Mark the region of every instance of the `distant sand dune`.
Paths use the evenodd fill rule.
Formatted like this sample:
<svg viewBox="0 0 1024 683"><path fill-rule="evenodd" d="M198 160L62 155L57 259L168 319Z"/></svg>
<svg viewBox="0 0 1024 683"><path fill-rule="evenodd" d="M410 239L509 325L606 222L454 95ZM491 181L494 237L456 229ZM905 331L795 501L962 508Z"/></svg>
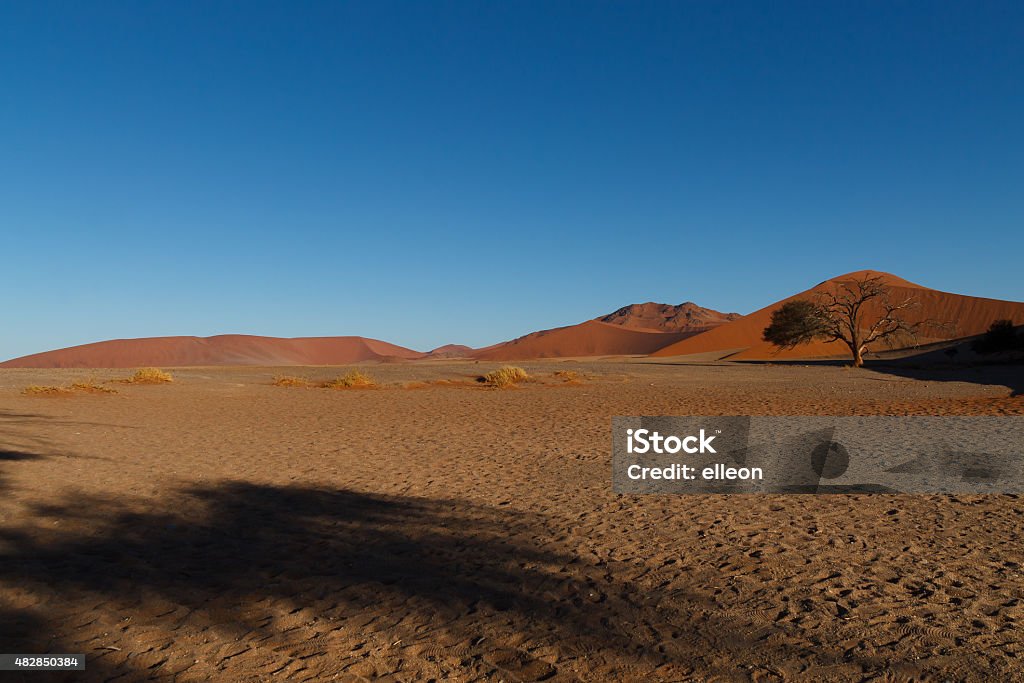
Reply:
<svg viewBox="0 0 1024 683"><path fill-rule="evenodd" d="M448 344L435 348L426 354L424 358L435 359L467 358L472 354L473 350L471 347L457 344Z"/></svg>
<svg viewBox="0 0 1024 683"><path fill-rule="evenodd" d="M477 359L498 360L521 360L543 358L631 355L645 355L671 344L695 335L739 317L736 313L723 313L688 302L676 305L647 302L623 307L610 314L575 325L535 332L513 340L478 350L471 355Z"/></svg>
<svg viewBox="0 0 1024 683"><path fill-rule="evenodd" d="M882 276L896 301L913 296L920 305L907 316L912 321L926 319L950 323L949 328L928 328L917 338L920 345L981 334L997 319L1008 319L1017 324L1024 324L1024 303L957 295L929 289L890 274L876 271L860 271L828 280L808 290L741 317L734 313L723 313L688 302L676 305L649 302L625 306L610 314L574 325L535 332L479 350L452 343L424 353L378 340L355 336L288 338L241 335L156 337L105 341L30 355L0 363L0 367L45 368L92 368L257 365L335 365L366 361L397 361L464 358L495 361L637 355L699 357L703 359L758 360L841 357L848 353L842 342L817 342L780 352L760 338L774 310L792 299L810 298L870 273ZM879 344L870 351L881 351L889 348Z"/></svg>
<svg viewBox="0 0 1024 683"><path fill-rule="evenodd" d="M0 363L0 367L45 368L115 368L145 366L173 367L178 366L278 365L333 365L364 361L421 358L425 354L382 341L354 336L295 338L291 339L245 335L220 335L209 337L182 336L111 340L30 355Z"/></svg>
<svg viewBox="0 0 1024 683"><path fill-rule="evenodd" d="M628 328L595 320L591 320L580 324L532 333L511 341L475 351L471 356L484 360L515 360L545 358L648 354L667 345L690 336L696 332L661 332Z"/></svg>
<svg viewBox="0 0 1024 683"><path fill-rule="evenodd" d="M740 318L740 313L724 313L700 306L692 302L686 302L676 305L647 302L623 307L608 315L598 318L599 321L610 323L633 329L641 329L665 332L701 332L711 328Z"/></svg>

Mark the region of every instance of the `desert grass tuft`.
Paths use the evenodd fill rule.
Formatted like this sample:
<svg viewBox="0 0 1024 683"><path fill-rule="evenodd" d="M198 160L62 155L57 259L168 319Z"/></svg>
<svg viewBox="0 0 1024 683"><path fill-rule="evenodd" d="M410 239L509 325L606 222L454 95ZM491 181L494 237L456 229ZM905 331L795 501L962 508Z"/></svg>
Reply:
<svg viewBox="0 0 1024 683"><path fill-rule="evenodd" d="M338 389L358 389L373 388L377 386L376 381L368 375L357 370L353 370L343 375L335 378L323 384L323 388Z"/></svg>
<svg viewBox="0 0 1024 683"><path fill-rule="evenodd" d="M69 386L49 386L31 385L26 387L22 390L22 394L26 395L47 396L68 396L77 392L93 394L117 394L116 389L99 384L93 380L90 379L73 383Z"/></svg>
<svg viewBox="0 0 1024 683"><path fill-rule="evenodd" d="M70 387L60 386L51 386L31 385L26 387L22 390L22 394L26 395L45 396L55 396L70 395L74 393Z"/></svg>
<svg viewBox="0 0 1024 683"><path fill-rule="evenodd" d="M137 370L131 377L124 381L131 384L161 384L173 382L173 376L169 373L160 369L152 367L145 367Z"/></svg>
<svg viewBox="0 0 1024 683"><path fill-rule="evenodd" d="M117 390L113 388L104 386L95 382L94 380L90 379L85 381L76 382L71 385L72 390L86 393L99 394L113 394L117 393Z"/></svg>
<svg viewBox="0 0 1024 683"><path fill-rule="evenodd" d="M279 375L274 377L273 382L273 386L286 387L306 387L310 386L310 382L306 379L292 376Z"/></svg>
<svg viewBox="0 0 1024 683"><path fill-rule="evenodd" d="M512 386L520 382L526 381L530 378L527 372L521 368L512 366L506 366L485 374L481 379L485 383L495 387L503 388Z"/></svg>

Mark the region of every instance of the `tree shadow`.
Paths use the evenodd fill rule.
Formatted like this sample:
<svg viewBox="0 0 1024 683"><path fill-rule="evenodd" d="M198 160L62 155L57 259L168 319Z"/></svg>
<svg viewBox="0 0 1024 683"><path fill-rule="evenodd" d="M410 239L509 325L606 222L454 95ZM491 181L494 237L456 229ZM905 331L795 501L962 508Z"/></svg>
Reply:
<svg viewBox="0 0 1024 683"><path fill-rule="evenodd" d="M0 426L4 427L11 426L42 424L57 426L99 426L123 429L137 429L138 427L127 425L118 425L78 420L73 420L42 413L33 413L14 411L6 409L0 409Z"/></svg>
<svg viewBox="0 0 1024 683"><path fill-rule="evenodd" d="M0 650L5 654L26 654L51 653L72 654L61 642L47 635L51 630L46 620L32 609L18 609L0 604ZM27 683L43 681L58 681L73 680L73 676L82 674L79 672L3 671L2 680L14 683Z"/></svg>
<svg viewBox="0 0 1024 683"><path fill-rule="evenodd" d="M31 434L27 434L16 428L11 431L10 426L16 426L39 423L51 419L47 416L29 413L22 413L0 409L0 491L6 490L7 485L5 475L5 464L39 460L49 457L53 451L52 445L47 439Z"/></svg>
<svg viewBox="0 0 1024 683"><path fill-rule="evenodd" d="M58 639L52 637L48 621L30 606L35 602L31 597L15 593L13 601L23 603L18 606L8 603L12 601L11 596L0 594L0 652L7 654L62 653L69 652ZM46 443L43 439L21 436L11 439L4 433L0 442L0 495L7 489L6 474L7 465L41 460L50 456L27 448L29 444L41 447ZM20 672L7 671L3 673L3 681L20 681L63 680L67 673L51 673L34 671ZM44 416L0 410L0 424L6 424L12 420L27 422L44 419ZM11 443L20 444L14 447Z"/></svg>
<svg viewBox="0 0 1024 683"><path fill-rule="evenodd" d="M57 457L99 460L107 458L99 456L71 453L37 432L37 427L99 426L105 429L136 429L130 426L71 420L44 414L12 411L0 408L0 492L6 487L3 465L7 463L31 461Z"/></svg>
<svg viewBox="0 0 1024 683"><path fill-rule="evenodd" d="M541 516L456 501L373 495L346 490L233 482L190 488L158 509L137 502L78 497L34 510L37 519L60 519L59 530L0 530L0 585L30 602L34 621L24 625L72 652L87 653L90 681L120 676L179 675L192 679L259 679L275 675L287 680L416 675L464 680L498 676L510 680L676 680L713 672L735 673L738 661L780 662L796 656L835 666L850 659L820 646L796 653L791 646L768 643L771 630L731 620L716 611L713 600L684 588L685 580L649 585L627 578L644 576L651 570L637 559L613 570L606 561L585 560L568 548L564 536Z"/></svg>
<svg viewBox="0 0 1024 683"><path fill-rule="evenodd" d="M32 460L39 459L43 457L39 454L25 451L0 449L0 463L5 462L10 462Z"/></svg>
<svg viewBox="0 0 1024 683"><path fill-rule="evenodd" d="M1024 395L1024 363L1014 362L977 361L961 363L952 362L933 351L899 358L865 358L864 369L905 378L923 381L962 382L990 386L1006 386L1013 396ZM850 361L817 359L795 360L786 359L771 361L747 360L733 361L738 364L755 365L840 367L849 367Z"/></svg>
<svg viewBox="0 0 1024 683"><path fill-rule="evenodd" d="M973 363L958 365L951 363L915 363L912 357L901 362L891 361L873 363L865 366L872 370L901 377L925 381L962 382L990 386L1004 386L1008 388L1012 397L1024 395L1024 363Z"/></svg>
<svg viewBox="0 0 1024 683"><path fill-rule="evenodd" d="M0 447L0 492L4 491L7 485L3 465L10 462L19 462L42 459L44 456L36 453L20 450L11 450Z"/></svg>

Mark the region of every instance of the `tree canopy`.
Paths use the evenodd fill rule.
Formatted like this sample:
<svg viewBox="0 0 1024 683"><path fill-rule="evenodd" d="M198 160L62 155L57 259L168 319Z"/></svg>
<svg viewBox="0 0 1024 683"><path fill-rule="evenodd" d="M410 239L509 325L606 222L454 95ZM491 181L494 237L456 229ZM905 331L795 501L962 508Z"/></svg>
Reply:
<svg viewBox="0 0 1024 683"><path fill-rule="evenodd" d="M828 335L829 323L826 311L820 306L808 300L794 300L784 304L772 313L770 324L764 330L763 339L781 348L792 348Z"/></svg>
<svg viewBox="0 0 1024 683"><path fill-rule="evenodd" d="M1011 320L1003 320L994 321L985 334L972 342L971 347L976 353L987 354L1024 350L1024 333L1017 333Z"/></svg>

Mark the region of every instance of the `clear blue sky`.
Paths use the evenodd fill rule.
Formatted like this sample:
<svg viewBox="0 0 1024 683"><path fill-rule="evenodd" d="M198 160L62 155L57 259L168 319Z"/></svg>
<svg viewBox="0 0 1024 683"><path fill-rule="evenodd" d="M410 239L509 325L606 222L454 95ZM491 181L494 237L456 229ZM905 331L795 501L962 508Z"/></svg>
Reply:
<svg viewBox="0 0 1024 683"><path fill-rule="evenodd" d="M485 345L539 329L578 322L635 301L690 301L743 314L845 271L884 269L925 285L969 294L1024 301L1024 2L359 2L20 2L0 4L0 219L2 242L0 358L115 337L233 333L291 336L359 334L422 349L450 342Z"/></svg>

